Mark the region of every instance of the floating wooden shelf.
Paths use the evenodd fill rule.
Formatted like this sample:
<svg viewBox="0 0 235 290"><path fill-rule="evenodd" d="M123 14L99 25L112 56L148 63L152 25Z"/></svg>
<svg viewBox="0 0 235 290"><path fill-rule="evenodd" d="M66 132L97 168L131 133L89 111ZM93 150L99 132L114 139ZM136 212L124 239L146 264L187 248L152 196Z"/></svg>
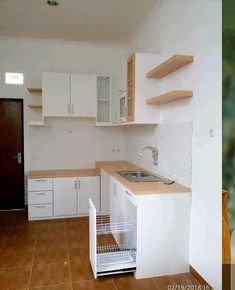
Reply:
<svg viewBox="0 0 235 290"><path fill-rule="evenodd" d="M160 79L169 74L193 62L194 61L194 57L189 55L175 55L173 56L158 66L146 74L146 77L149 78L155 78Z"/></svg>
<svg viewBox="0 0 235 290"><path fill-rule="evenodd" d="M42 88L27 88L28 92L31 93L42 93Z"/></svg>
<svg viewBox="0 0 235 290"><path fill-rule="evenodd" d="M28 105L29 108L34 109L42 109L42 105Z"/></svg>
<svg viewBox="0 0 235 290"><path fill-rule="evenodd" d="M146 104L151 105L158 105L173 102L183 99L188 98L193 96L193 91L178 90L174 90L174 91L169 92L158 96L147 100L146 103Z"/></svg>

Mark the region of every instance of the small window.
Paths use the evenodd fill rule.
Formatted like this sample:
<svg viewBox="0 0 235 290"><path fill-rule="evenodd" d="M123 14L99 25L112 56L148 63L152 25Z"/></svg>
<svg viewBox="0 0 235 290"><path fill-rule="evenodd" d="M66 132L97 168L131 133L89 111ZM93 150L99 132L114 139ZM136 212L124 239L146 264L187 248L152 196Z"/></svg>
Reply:
<svg viewBox="0 0 235 290"><path fill-rule="evenodd" d="M16 73L6 72L5 75L5 83L8 84L17 84L21 85L24 84L24 78L23 73Z"/></svg>

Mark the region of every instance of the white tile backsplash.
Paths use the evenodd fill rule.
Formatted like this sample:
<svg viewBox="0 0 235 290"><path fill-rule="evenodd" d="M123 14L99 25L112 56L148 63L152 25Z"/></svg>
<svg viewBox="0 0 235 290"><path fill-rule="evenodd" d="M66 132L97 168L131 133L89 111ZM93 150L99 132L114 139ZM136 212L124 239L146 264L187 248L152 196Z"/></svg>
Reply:
<svg viewBox="0 0 235 290"><path fill-rule="evenodd" d="M191 167L192 151L192 122L183 122L181 123L175 123L163 124L155 126L148 125L134 126L126 128L126 159L141 166L174 180L187 186L191 186L191 175L192 171ZM142 158L138 156L144 146L148 146L149 144L158 148L159 152L158 160L159 162L158 166L154 166L153 163L152 154L150 150L145 151Z"/></svg>
<svg viewBox="0 0 235 290"><path fill-rule="evenodd" d="M117 160L124 159L124 147L125 143L124 132L122 128L110 127L95 127L93 123L89 121L82 122L77 120L72 120L64 118L47 120L44 127L30 127L30 170L57 169L80 168L89 168L94 167L96 160Z"/></svg>

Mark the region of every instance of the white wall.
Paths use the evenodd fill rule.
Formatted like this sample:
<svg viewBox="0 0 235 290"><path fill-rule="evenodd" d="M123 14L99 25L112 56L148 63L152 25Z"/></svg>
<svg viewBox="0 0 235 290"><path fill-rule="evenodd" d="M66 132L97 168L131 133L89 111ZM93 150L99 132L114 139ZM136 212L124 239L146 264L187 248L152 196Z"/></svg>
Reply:
<svg viewBox="0 0 235 290"><path fill-rule="evenodd" d="M187 186L191 186L191 179L192 137L192 122L183 122L181 123L175 123L156 125L145 125L131 126L126 129L126 152L128 160L143 167L182 184ZM144 151L143 157L139 158L139 153L142 152L142 148L149 145L155 146L159 150L158 159L158 166L154 166L153 163L152 152L149 150Z"/></svg>
<svg viewBox="0 0 235 290"><path fill-rule="evenodd" d="M144 52L162 53L164 57L175 54L191 54L195 56L195 63L164 79L161 83L161 92L173 89L193 89L195 95L191 101L183 101L162 106L161 120L162 124L193 121L192 168L192 190L190 264L216 289L221 289L221 251L222 247L221 238L221 122L221 40L222 31L221 26L221 0L189 0L167 0L160 3L152 13L150 17L145 21L131 41L128 50L129 55L135 51ZM137 152L140 144L157 143L157 133L144 128L136 131L135 136L128 136L129 150L126 156L138 161L138 157L133 158L132 151ZM214 131L214 137L209 137L209 132L212 127ZM135 146L136 137L140 142ZM139 136L145 136L142 140ZM152 159L149 159L149 166Z"/></svg>
<svg viewBox="0 0 235 290"><path fill-rule="evenodd" d="M46 71L56 71L86 73L91 73L101 75L109 75L113 78L112 87L112 93L114 97L119 88L125 85L125 59L126 55L125 51L122 47L112 46L105 46L92 44L60 41L4 38L0 38L0 54L1 58L0 67L0 97L24 98L25 102L25 159L26 171L31 169L68 168L81 168L94 166L95 160L106 159L123 159L124 136L118 128L113 130L105 128L98 128L94 127L94 122L75 119L63 119L51 121L46 120L46 125L43 127L30 127L26 125L30 115L26 103L30 101L26 89L28 87L41 87L41 72ZM4 80L4 74L6 71L11 72L24 72L25 86L9 85L5 85ZM120 147L120 152L112 152L117 146ZM67 133L70 127L73 127L71 135Z"/></svg>
<svg viewBox="0 0 235 290"><path fill-rule="evenodd" d="M92 121L76 118L72 121L68 118L47 118L44 127L33 127L30 131L30 170L82 168L95 168L95 160L123 160L125 155L124 144L124 133L123 128L117 127L95 127Z"/></svg>

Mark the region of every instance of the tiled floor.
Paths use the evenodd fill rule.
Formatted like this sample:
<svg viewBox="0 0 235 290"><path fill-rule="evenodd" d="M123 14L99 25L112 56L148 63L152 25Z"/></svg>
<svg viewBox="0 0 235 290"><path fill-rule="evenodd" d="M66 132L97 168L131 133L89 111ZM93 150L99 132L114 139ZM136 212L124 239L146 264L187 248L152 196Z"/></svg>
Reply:
<svg viewBox="0 0 235 290"><path fill-rule="evenodd" d="M0 290L89 290L160 290L164 290L168 288L167 286L172 284L179 285L198 285L197 281L189 274L185 274L147 279L137 280L131 275L127 274L94 280L90 266L88 255L88 219L84 218L56 220L52 221L47 221L27 222L27 215L25 211L19 212L0 212Z"/></svg>

